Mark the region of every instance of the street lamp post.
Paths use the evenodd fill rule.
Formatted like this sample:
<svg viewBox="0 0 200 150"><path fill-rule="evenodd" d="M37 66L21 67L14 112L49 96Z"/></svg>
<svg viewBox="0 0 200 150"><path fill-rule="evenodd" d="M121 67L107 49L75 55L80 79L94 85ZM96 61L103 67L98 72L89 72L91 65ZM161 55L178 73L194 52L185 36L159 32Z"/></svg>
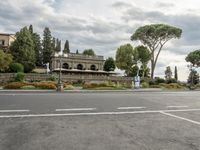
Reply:
<svg viewBox="0 0 200 150"><path fill-rule="evenodd" d="M60 65L59 72L59 76L57 86L57 91L59 92L63 92L64 90L62 80L61 78L62 74L62 69L61 71L62 63L62 55L60 55L59 58Z"/></svg>

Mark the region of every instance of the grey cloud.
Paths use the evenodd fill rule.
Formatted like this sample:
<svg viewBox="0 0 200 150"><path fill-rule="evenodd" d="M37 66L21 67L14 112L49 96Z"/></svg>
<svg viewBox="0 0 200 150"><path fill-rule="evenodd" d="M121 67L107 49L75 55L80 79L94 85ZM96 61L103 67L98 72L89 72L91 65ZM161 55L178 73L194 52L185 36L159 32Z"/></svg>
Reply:
<svg viewBox="0 0 200 150"><path fill-rule="evenodd" d="M176 6L172 3L169 3L160 2L156 3L157 8L158 7L165 8L170 8Z"/></svg>
<svg viewBox="0 0 200 150"><path fill-rule="evenodd" d="M132 6L128 3L121 1L119 1L114 3L113 2L112 7L117 8L125 7L129 7Z"/></svg>

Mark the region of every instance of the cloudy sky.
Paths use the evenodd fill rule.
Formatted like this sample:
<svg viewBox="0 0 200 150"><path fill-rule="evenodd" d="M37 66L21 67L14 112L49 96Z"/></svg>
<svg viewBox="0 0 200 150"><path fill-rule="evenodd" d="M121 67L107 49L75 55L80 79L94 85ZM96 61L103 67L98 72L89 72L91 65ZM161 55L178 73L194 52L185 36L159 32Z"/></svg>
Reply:
<svg viewBox="0 0 200 150"><path fill-rule="evenodd" d="M115 57L116 49L122 44L130 43L134 46L136 46L140 43L130 41L130 37L139 26L156 23L164 23L179 27L184 31L180 40L173 40L168 43L165 46L159 58L155 74L162 77L164 75L164 71L167 66L171 66L173 71L175 65L178 67L179 79L183 81L187 79L188 73L187 63L185 61L185 57L189 52L200 48L200 1L196 0L137 0L89 0L7 0L1 2L0 13L0 32L7 33L15 33L22 27L31 24L34 26L34 30L42 35L43 29L46 26L50 28L53 36L57 37L63 41L68 39L70 43L70 49L75 52L77 48L80 52L87 48L93 48L97 54L102 55L106 58L110 56Z"/></svg>

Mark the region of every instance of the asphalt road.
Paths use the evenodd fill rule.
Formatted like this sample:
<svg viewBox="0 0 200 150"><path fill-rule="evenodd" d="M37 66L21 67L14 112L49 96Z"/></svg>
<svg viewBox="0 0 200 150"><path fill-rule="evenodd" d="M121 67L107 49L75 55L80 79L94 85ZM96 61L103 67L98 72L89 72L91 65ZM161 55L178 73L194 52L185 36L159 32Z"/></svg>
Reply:
<svg viewBox="0 0 200 150"><path fill-rule="evenodd" d="M117 93L64 93L60 94L56 93L8 93L0 92L0 149L5 150L76 150L126 150L200 150L200 92L135 92L133 93L129 92L125 93L121 92Z"/></svg>

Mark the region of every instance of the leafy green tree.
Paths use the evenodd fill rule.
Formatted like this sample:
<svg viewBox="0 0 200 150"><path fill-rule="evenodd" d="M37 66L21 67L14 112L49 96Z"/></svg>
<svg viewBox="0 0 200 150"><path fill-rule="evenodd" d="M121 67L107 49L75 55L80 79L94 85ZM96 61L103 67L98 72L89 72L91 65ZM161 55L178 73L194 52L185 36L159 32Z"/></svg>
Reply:
<svg viewBox="0 0 200 150"><path fill-rule="evenodd" d="M176 27L171 26L163 24L154 24L150 25L146 25L138 28L132 36L131 35L131 40L138 40L144 44L146 46L147 46L151 53L151 77L153 80L154 76L154 73L157 61L160 53L164 45L170 40L174 38L180 38L182 33L182 30Z"/></svg>
<svg viewBox="0 0 200 150"><path fill-rule="evenodd" d="M116 68L114 59L111 57L110 57L107 59L106 60L104 64L104 71L114 71L115 69Z"/></svg>
<svg viewBox="0 0 200 150"><path fill-rule="evenodd" d="M6 53L2 50L0 50L0 72L5 72L9 67L9 66L12 62L12 58L13 58L11 54Z"/></svg>
<svg viewBox="0 0 200 150"><path fill-rule="evenodd" d="M69 45L69 41L67 39L65 42L63 53L70 53Z"/></svg>
<svg viewBox="0 0 200 150"><path fill-rule="evenodd" d="M188 81L187 81L190 85L194 86L192 85L197 85L199 82L199 75L196 70L192 69L191 68L190 73L188 79Z"/></svg>
<svg viewBox="0 0 200 150"><path fill-rule="evenodd" d="M186 61L191 63L192 65L192 66L196 67L200 67L200 50L196 50L194 51L189 53L186 58Z"/></svg>
<svg viewBox="0 0 200 150"><path fill-rule="evenodd" d="M121 46L117 49L116 56L116 65L119 69L124 70L126 75L129 76L133 75L131 74L131 70L134 64L134 52L133 48L130 44L126 44Z"/></svg>
<svg viewBox="0 0 200 150"><path fill-rule="evenodd" d="M86 49L83 51L83 55L95 56L95 53L93 49Z"/></svg>
<svg viewBox="0 0 200 150"><path fill-rule="evenodd" d="M174 74L174 78L178 81L178 73L177 66L175 66Z"/></svg>
<svg viewBox="0 0 200 150"><path fill-rule="evenodd" d="M43 48L42 53L43 58L43 62L44 64L49 63L50 63L52 54L53 54L52 42L51 39L52 39L51 32L48 27L45 27L43 35L43 40L42 44Z"/></svg>
<svg viewBox="0 0 200 150"><path fill-rule="evenodd" d="M147 68L148 62L149 62L151 58L151 54L147 47L140 45L141 46L137 46L135 49L136 52L137 50L136 54L137 52L137 61L140 61L142 64L142 76L144 79L145 75L148 76L147 73L148 75L148 66Z"/></svg>
<svg viewBox="0 0 200 150"><path fill-rule="evenodd" d="M24 67L24 71L27 72L31 72L35 67L35 58L34 43L33 41L31 32L26 28L28 27L25 27L21 29L19 33L18 31L16 34L16 39L12 44L10 48L11 52L12 56L13 54L14 62L16 62L21 63Z"/></svg>
<svg viewBox="0 0 200 150"><path fill-rule="evenodd" d="M170 66L168 66L167 68L166 66L165 76L166 80L168 80L172 78L172 72Z"/></svg>
<svg viewBox="0 0 200 150"><path fill-rule="evenodd" d="M76 51L76 54L79 54L78 48Z"/></svg>

